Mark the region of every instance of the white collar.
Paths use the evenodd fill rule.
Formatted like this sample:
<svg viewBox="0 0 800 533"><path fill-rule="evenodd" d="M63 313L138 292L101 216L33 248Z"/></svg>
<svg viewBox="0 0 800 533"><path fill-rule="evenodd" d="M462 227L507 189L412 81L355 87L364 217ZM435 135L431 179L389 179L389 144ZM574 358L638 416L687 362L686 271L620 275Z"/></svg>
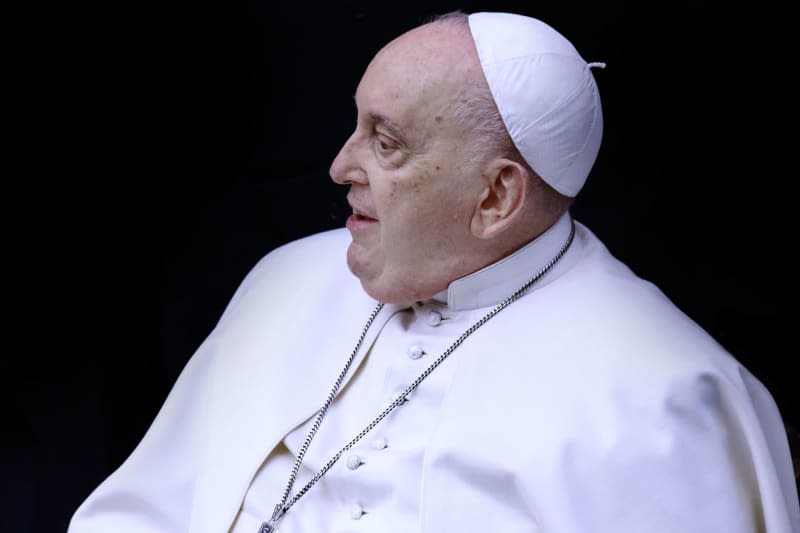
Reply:
<svg viewBox="0 0 800 533"><path fill-rule="evenodd" d="M571 216L568 211L555 223L538 237L520 249L490 265L450 283L447 289L434 296L432 299L441 303L446 303L450 310L458 311L490 306L498 304L510 296L555 257L569 236L572 224Z"/></svg>

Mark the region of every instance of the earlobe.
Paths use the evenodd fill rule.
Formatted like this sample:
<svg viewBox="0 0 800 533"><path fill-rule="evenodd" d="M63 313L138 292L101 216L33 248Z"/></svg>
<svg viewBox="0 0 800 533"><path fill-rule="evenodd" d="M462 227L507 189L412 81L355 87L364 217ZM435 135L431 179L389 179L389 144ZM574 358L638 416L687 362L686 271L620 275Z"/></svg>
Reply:
<svg viewBox="0 0 800 533"><path fill-rule="evenodd" d="M481 191L471 223L471 231L475 237L485 239L492 238L501 233L510 226L523 206L528 187L528 175L524 168L519 163L506 159L498 159L491 162L487 167L484 177L486 181L486 187Z"/></svg>

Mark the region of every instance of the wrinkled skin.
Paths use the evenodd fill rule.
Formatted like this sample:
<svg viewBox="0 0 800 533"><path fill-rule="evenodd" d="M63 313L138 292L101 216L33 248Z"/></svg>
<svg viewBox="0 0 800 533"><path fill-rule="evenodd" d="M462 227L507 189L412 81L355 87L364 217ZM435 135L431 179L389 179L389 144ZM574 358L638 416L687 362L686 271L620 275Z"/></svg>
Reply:
<svg viewBox="0 0 800 533"><path fill-rule="evenodd" d="M427 298L447 288L448 283L493 261L498 254L489 251L489 243L475 235L471 226L486 187L481 168L470 162L474 136L456 120L452 109L466 80L480 69L473 43L451 29L433 24L417 28L396 39L377 54L364 73L356 92L358 114L356 128L333 162L330 172L334 182L350 186L348 199L354 211L347 224L353 239L347 254L348 266L372 297L385 302L404 303Z"/></svg>

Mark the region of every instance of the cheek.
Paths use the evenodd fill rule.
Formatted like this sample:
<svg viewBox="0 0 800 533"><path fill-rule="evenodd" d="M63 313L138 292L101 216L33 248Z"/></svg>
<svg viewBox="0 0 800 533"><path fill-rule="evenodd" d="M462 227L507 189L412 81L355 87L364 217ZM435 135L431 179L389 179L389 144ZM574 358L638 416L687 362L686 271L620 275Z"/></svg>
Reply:
<svg viewBox="0 0 800 533"><path fill-rule="evenodd" d="M387 254L400 253L409 253L418 259L420 255L433 256L445 251L442 247L451 242L456 241L460 242L469 232L471 213L463 200L459 199L452 187L431 189L423 187L412 187L403 195L403 206L397 204L385 232L382 236Z"/></svg>
<svg viewBox="0 0 800 533"><path fill-rule="evenodd" d="M389 179L389 189L388 196L391 201L394 201L398 196L398 191L400 188L399 179Z"/></svg>
<svg viewBox="0 0 800 533"><path fill-rule="evenodd" d="M458 167L448 166L446 161L436 161L398 172L381 171L374 169L370 182L373 197L381 219L381 239L387 254L392 254L392 247L402 247L407 250L408 244L438 242L444 236L457 234L463 225L468 228L471 212L464 184L457 179L460 171Z"/></svg>
<svg viewBox="0 0 800 533"><path fill-rule="evenodd" d="M418 174L411 176L397 177L388 180L382 195L384 203L384 208L389 218L394 231L408 231L412 228L416 228L435 216L442 206L437 199L437 192L431 187L430 178L427 174Z"/></svg>

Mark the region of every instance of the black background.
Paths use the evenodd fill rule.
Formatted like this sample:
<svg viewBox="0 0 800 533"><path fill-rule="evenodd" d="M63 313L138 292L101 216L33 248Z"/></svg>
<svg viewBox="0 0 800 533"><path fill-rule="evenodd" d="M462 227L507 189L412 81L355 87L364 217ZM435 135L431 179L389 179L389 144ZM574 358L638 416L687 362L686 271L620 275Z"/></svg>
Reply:
<svg viewBox="0 0 800 533"><path fill-rule="evenodd" d="M384 43L432 15L456 9L514 11L542 18L570 38L587 61L606 61L606 70L595 70L605 109L605 136L597 164L572 212L638 273L654 282L769 386L790 426L799 427L795 385L796 269L790 255L795 247L794 88L789 78L795 66L784 16L764 4L736 9L712 0L668 2L407 2L391 5L361 1L275 3L237 0L227 2L30 6L18 18L22 32L12 40L7 68L12 139L6 146L12 162L3 199L10 320L2 369L4 418L0 531L60 531L76 507L130 452L142 436L186 360L209 332L244 274L270 249L295 238L344 224L344 189L332 185L326 170L354 123L353 93L367 62Z"/></svg>

